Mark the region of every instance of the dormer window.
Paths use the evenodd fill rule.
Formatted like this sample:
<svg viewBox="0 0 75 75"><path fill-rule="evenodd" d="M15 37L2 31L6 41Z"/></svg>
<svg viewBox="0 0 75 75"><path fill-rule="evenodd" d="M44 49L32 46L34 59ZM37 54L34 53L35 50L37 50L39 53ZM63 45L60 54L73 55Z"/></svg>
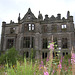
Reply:
<svg viewBox="0 0 75 75"><path fill-rule="evenodd" d="M62 29L66 29L68 27L66 25L62 25Z"/></svg>
<svg viewBox="0 0 75 75"><path fill-rule="evenodd" d="M28 30L31 31L32 30L33 31L34 30L34 26L36 25L33 24L28 24Z"/></svg>

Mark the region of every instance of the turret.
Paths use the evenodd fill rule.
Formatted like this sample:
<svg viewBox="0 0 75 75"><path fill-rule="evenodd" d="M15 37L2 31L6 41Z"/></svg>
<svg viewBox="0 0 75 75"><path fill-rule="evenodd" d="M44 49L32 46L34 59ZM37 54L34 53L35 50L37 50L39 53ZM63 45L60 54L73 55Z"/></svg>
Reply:
<svg viewBox="0 0 75 75"><path fill-rule="evenodd" d="M70 16L70 12L68 10L67 14L67 18L68 20Z"/></svg>
<svg viewBox="0 0 75 75"><path fill-rule="evenodd" d="M18 23L20 23L20 18L21 20L20 15L20 14L19 12Z"/></svg>
<svg viewBox="0 0 75 75"><path fill-rule="evenodd" d="M43 20L43 17L41 13L40 14L40 10L39 12L38 19L41 20Z"/></svg>
<svg viewBox="0 0 75 75"><path fill-rule="evenodd" d="M73 22L73 16L70 16L70 12L68 10L67 15L67 19L72 22Z"/></svg>
<svg viewBox="0 0 75 75"><path fill-rule="evenodd" d="M6 23L4 20L2 23L2 27L5 27Z"/></svg>
<svg viewBox="0 0 75 75"><path fill-rule="evenodd" d="M47 14L45 16L45 20L49 20L49 18Z"/></svg>
<svg viewBox="0 0 75 75"><path fill-rule="evenodd" d="M5 30L6 22L4 20L2 23L2 28L1 39L1 52L3 50L4 40Z"/></svg>
<svg viewBox="0 0 75 75"><path fill-rule="evenodd" d="M57 19L60 20L61 18L61 14L57 14Z"/></svg>

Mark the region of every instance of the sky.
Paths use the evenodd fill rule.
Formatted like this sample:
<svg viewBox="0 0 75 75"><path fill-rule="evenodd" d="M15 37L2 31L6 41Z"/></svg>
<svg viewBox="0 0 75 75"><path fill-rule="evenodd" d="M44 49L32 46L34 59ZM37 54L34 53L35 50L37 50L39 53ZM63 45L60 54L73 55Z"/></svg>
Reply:
<svg viewBox="0 0 75 75"><path fill-rule="evenodd" d="M20 12L21 16L22 19L23 17L26 13L28 10L28 8L31 8L31 10L34 14L37 18L40 10L40 14L41 12L43 16L44 17L47 13L50 18L52 14L53 15L56 17L59 12L61 15L61 17L65 17L66 19L67 11L70 11L70 15L73 16L74 16L74 22L75 20L75 0L0 0L0 37L1 37L2 23L4 20L6 23L10 23L10 19L11 20L15 22L17 22L17 20Z"/></svg>

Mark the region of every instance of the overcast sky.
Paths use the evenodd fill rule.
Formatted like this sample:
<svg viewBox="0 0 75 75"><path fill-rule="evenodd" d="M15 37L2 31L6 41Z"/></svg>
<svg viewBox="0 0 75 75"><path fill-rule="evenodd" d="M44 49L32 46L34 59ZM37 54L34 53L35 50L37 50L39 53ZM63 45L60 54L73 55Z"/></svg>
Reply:
<svg viewBox="0 0 75 75"><path fill-rule="evenodd" d="M21 18L25 15L28 10L28 8L31 8L31 10L37 18L38 17L39 9L42 14L44 18L45 14L48 14L50 18L51 15L54 15L56 17L58 13L61 13L61 16L66 18L67 12L69 10L71 15L74 16L74 22L75 20L75 0L0 0L0 33L1 35L1 30L2 22L4 21L8 23L10 23L10 20L14 20L12 21L17 22L17 20L19 13L21 14Z"/></svg>

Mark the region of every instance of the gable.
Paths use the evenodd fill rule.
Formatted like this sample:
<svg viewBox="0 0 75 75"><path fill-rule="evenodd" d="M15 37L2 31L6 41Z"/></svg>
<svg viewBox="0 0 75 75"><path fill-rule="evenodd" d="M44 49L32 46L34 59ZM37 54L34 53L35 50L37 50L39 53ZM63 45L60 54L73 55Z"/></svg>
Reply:
<svg viewBox="0 0 75 75"><path fill-rule="evenodd" d="M23 20L36 20L37 19L31 11L30 7L27 12L23 18Z"/></svg>

